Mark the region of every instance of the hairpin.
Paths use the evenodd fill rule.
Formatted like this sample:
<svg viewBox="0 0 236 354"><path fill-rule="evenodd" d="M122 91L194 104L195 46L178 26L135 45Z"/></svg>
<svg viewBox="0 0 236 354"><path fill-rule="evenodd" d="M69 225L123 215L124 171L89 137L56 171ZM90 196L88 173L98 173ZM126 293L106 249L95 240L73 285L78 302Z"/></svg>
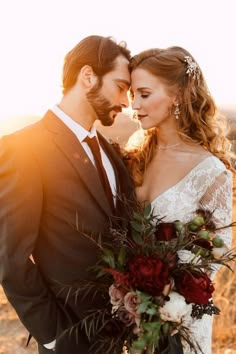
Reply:
<svg viewBox="0 0 236 354"><path fill-rule="evenodd" d="M189 56L185 56L184 59L187 68L186 69L186 74L193 77L194 81L196 78L199 83L200 75L200 69L197 63Z"/></svg>

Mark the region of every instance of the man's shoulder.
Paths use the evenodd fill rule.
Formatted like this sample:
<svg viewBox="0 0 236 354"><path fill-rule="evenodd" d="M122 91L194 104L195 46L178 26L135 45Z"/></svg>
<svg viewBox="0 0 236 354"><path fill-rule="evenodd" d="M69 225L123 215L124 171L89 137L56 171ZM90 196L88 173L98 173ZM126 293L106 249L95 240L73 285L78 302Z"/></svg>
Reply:
<svg viewBox="0 0 236 354"><path fill-rule="evenodd" d="M11 141L23 139L25 139L28 135L29 137L38 132L39 132L42 127L42 119L39 119L39 120L33 123L27 125L22 128L8 134L2 136L1 139Z"/></svg>
<svg viewBox="0 0 236 354"><path fill-rule="evenodd" d="M45 127L44 121L45 115L44 117L40 117L37 121L30 124L22 128L7 135L3 135L0 139L0 149L1 153L5 152L17 154L17 155L23 153L26 155L31 153L37 146L43 146L45 141L45 137L47 136L47 130Z"/></svg>
<svg viewBox="0 0 236 354"><path fill-rule="evenodd" d="M45 123L50 116L54 116L52 112L48 111L43 117L40 117L35 121L27 125L22 128L15 131L7 135L3 135L1 138L2 141L5 141L14 144L14 143L18 144L19 143L25 145L23 144L33 143L42 138L42 134L45 134L47 131L47 127Z"/></svg>

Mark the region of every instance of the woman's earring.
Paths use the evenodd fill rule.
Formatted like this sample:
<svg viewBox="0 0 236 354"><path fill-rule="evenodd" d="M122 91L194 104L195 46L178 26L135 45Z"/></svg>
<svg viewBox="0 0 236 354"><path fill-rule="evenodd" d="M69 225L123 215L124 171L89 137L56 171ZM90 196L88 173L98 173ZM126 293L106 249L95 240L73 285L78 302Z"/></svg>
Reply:
<svg viewBox="0 0 236 354"><path fill-rule="evenodd" d="M180 110L178 102L175 107L175 108L174 114L177 121L179 119L180 111Z"/></svg>

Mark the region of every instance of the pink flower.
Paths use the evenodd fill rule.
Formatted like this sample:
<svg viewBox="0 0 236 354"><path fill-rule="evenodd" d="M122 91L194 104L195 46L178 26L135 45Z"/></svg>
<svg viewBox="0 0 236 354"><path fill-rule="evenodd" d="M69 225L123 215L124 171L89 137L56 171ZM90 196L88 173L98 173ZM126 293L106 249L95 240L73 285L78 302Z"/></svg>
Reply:
<svg viewBox="0 0 236 354"><path fill-rule="evenodd" d="M123 288L118 285L114 284L112 284L109 288L110 303L114 306L118 307L119 306L123 304L123 300L126 293L126 292Z"/></svg>
<svg viewBox="0 0 236 354"><path fill-rule="evenodd" d="M121 322L125 324L128 327L136 323L135 320L135 318L132 313L128 312L124 306L122 306L118 308L117 312L117 316Z"/></svg>
<svg viewBox="0 0 236 354"><path fill-rule="evenodd" d="M137 309L141 301L139 297L133 292L129 292L125 295L124 300L124 306L128 312L129 312L135 316L136 317L140 316L137 313Z"/></svg>

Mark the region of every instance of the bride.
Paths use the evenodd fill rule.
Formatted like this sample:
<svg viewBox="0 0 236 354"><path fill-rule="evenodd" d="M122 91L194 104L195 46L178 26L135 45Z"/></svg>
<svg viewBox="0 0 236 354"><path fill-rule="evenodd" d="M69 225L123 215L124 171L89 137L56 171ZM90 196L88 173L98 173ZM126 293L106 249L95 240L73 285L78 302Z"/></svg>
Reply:
<svg viewBox="0 0 236 354"><path fill-rule="evenodd" d="M178 219L187 223L193 216L197 209L202 208L213 212L213 219L216 225L223 226L231 223L232 213L232 178L230 158L230 144L224 133L223 125L219 121L214 102L208 90L202 73L198 65L189 52L179 47L171 47L166 49L149 49L133 57L131 61L131 83L132 107L136 112L136 116L145 132L143 138L135 146L131 138L128 147L130 172L136 186L136 192L139 200L151 204L155 214L159 217L164 217L163 221L170 222ZM211 354L212 316L204 315L202 319L193 321L189 318L189 325L191 332L205 354ZM229 247L231 242L231 228L220 231L220 235ZM184 354L188 354L192 351L184 344Z"/></svg>

